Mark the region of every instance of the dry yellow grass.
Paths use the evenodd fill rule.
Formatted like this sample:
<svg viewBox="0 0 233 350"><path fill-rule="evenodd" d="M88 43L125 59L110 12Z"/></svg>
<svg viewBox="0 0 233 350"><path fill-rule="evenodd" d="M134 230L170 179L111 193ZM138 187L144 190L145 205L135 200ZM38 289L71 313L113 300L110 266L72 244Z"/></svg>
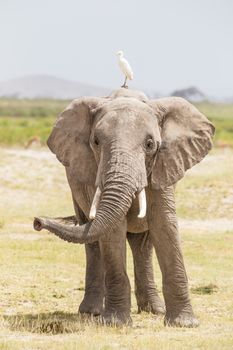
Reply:
<svg viewBox="0 0 233 350"><path fill-rule="evenodd" d="M133 271L131 255L128 251L128 268L132 289L132 316L134 324L132 328L127 327L119 329L100 326L96 320L84 319L77 314L78 306L83 296L85 263L83 246L68 244L45 232L37 233L32 230L32 219L34 215L69 215L73 212L70 195L63 168L47 150L39 151L12 149L0 149L0 252L0 350L37 349L66 350L81 349L95 350L120 349L233 349L233 258L232 254L233 234L232 212L233 196L232 190L233 178L233 150L215 151L203 162L191 170L177 187L177 202L185 260L189 278L193 307L200 321L200 328L194 329L164 328L163 319L147 314L137 315L133 289ZM161 292L161 276L155 259L155 273L159 289Z"/></svg>

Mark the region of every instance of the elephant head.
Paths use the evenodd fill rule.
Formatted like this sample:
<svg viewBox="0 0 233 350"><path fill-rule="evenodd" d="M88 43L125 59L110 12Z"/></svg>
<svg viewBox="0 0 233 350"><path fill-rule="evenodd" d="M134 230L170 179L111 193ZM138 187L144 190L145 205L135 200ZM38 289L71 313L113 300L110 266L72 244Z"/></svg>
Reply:
<svg viewBox="0 0 233 350"><path fill-rule="evenodd" d="M86 185L95 186L96 192L90 212L90 220L87 224L79 226L73 226L62 224L47 218L35 218L34 227L38 230L45 228L67 241L78 243L86 243L95 241L110 230L125 217L132 203L133 198L138 195L140 206L139 217L143 217L146 213L145 192L144 188L149 185L156 189L165 188L175 183L184 176L185 171L200 161L211 150L212 142L211 138L214 132L214 127L196 108L184 99L175 97L163 98L156 100L148 100L144 94L134 91L121 89L106 98L81 98L73 101L59 116L48 140L48 146L58 159L67 169L71 177Z"/></svg>

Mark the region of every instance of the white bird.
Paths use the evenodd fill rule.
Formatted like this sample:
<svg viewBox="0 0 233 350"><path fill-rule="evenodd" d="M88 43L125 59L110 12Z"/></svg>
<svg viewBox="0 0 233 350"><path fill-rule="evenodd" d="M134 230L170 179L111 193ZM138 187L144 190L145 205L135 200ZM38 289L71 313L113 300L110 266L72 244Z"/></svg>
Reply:
<svg viewBox="0 0 233 350"><path fill-rule="evenodd" d="M122 51L119 51L115 54L118 56L118 60L119 66L122 72L125 76L125 80L123 85L120 87L127 88L129 87L126 85L127 79L132 80L133 80L133 72L131 67L129 63L123 56L124 55Z"/></svg>

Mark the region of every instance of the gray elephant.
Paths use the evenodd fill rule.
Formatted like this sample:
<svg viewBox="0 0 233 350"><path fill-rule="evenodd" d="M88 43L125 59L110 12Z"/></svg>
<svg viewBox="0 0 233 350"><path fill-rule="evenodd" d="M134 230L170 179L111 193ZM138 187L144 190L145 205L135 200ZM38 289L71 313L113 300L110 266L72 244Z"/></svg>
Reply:
<svg viewBox="0 0 233 350"><path fill-rule="evenodd" d="M187 278L181 250L177 224L174 195L174 184L183 177L186 170L202 160L211 148L214 128L204 115L183 98L172 97L149 101L143 93L125 89L121 89L106 98L81 98L73 101L59 117L48 140L48 146L66 168L67 177L72 193L75 211L79 225L70 224L69 220L61 220L39 217L34 219L34 228L38 230L45 228L65 241L86 244L87 265L86 270L86 290L84 299L80 307L80 311L101 312L105 323L123 324L130 322L130 285L126 270L126 236L133 252L137 303L140 309L152 308L155 313L163 310L163 305L157 294L154 284L152 265L152 250L154 246L162 274L163 292L166 307L165 324L173 326L195 327L199 323L194 315L190 301ZM103 297L105 297L105 308L102 312Z"/></svg>

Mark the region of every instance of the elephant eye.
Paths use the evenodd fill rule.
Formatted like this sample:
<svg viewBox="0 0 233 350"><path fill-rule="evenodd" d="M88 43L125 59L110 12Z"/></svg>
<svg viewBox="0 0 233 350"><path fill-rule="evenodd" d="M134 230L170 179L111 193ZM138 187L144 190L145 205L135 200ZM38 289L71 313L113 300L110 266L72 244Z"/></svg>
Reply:
<svg viewBox="0 0 233 350"><path fill-rule="evenodd" d="M145 147L146 151L150 151L154 149L154 142L152 138L148 138L145 143Z"/></svg>
<svg viewBox="0 0 233 350"><path fill-rule="evenodd" d="M99 140L97 136L95 136L94 139L94 143L97 147L99 144Z"/></svg>

